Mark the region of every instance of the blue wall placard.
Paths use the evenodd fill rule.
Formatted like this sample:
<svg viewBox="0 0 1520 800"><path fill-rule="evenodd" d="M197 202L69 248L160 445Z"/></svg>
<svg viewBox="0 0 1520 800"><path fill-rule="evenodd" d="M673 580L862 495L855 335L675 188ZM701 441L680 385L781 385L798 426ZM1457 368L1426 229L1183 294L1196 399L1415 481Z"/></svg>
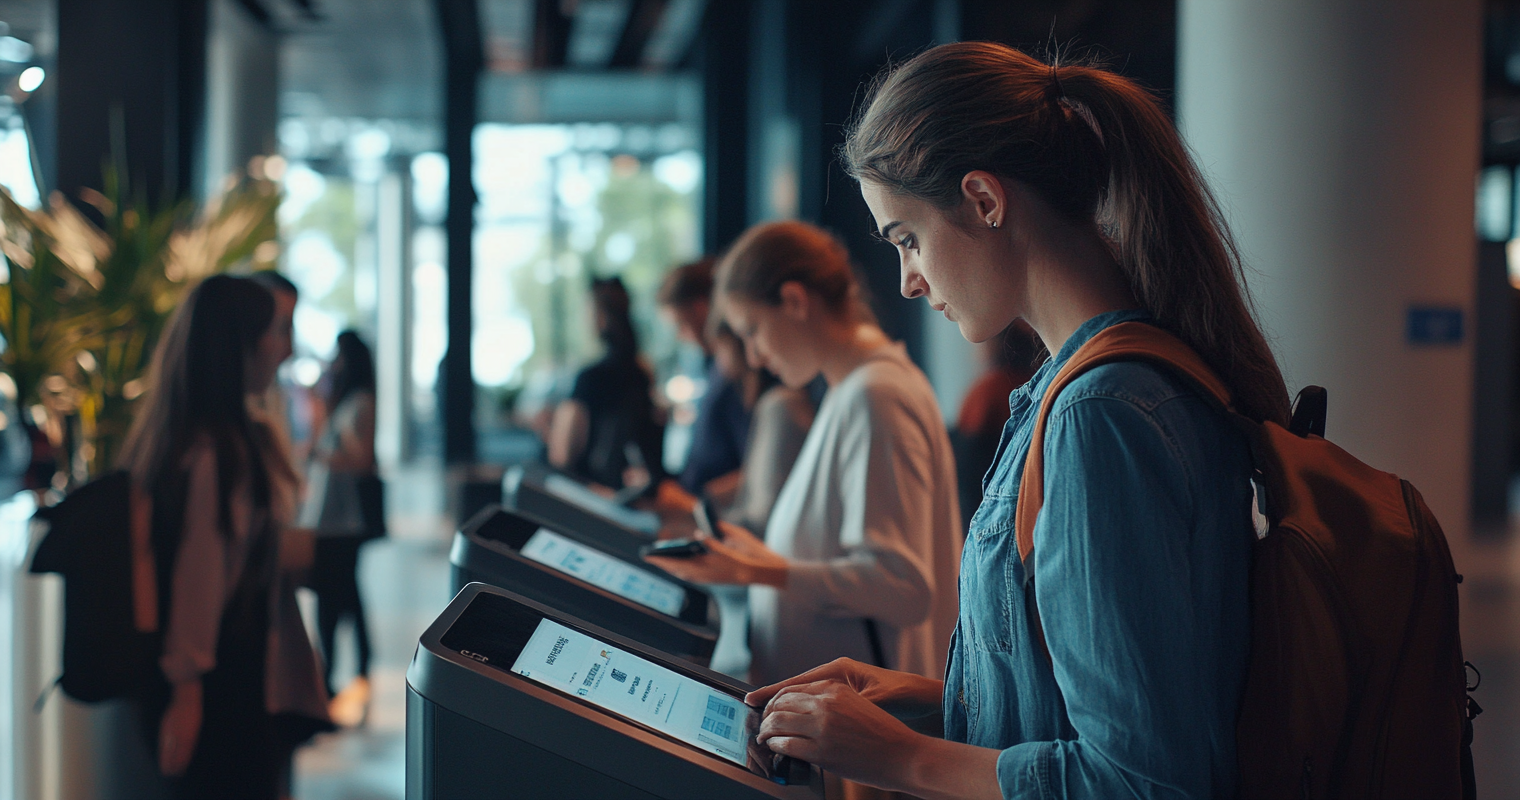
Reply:
<svg viewBox="0 0 1520 800"><path fill-rule="evenodd" d="M1449 346L1460 345L1464 338L1464 313L1462 309L1424 306L1410 306L1407 313L1406 336L1409 344L1419 346Z"/></svg>

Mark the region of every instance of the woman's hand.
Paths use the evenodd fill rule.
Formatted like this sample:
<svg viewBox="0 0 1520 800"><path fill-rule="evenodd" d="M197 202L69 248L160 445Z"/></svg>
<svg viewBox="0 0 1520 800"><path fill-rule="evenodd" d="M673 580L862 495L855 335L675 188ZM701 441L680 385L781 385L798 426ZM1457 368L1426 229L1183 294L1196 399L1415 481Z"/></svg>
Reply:
<svg viewBox="0 0 1520 800"><path fill-rule="evenodd" d="M850 780L933 800L941 798L1002 800L997 777L998 750L957 743L916 732L886 709L894 705L906 709L938 708L943 682L842 658L791 679L753 691L744 700L749 706L764 704L764 716L756 739L774 752L805 760Z"/></svg>
<svg viewBox="0 0 1520 800"><path fill-rule="evenodd" d="M870 702L900 716L919 716L940 711L944 682L917 675L867 664L848 658L840 658L795 677L757 689L747 695L744 702L753 707L763 707L785 688L823 681L835 681L845 684Z"/></svg>
<svg viewBox="0 0 1520 800"><path fill-rule="evenodd" d="M844 682L833 680L789 685L782 689L767 703L757 738L759 743L777 753L806 761L850 780L890 790L906 789L900 767L913 759L920 740L929 738L915 732Z"/></svg>
<svg viewBox="0 0 1520 800"><path fill-rule="evenodd" d="M694 511L698 503L697 498L685 491L677 481L667 478L660 483L650 502L650 509L661 517L661 529L658 535L659 539L693 538L698 535L694 515Z"/></svg>
<svg viewBox="0 0 1520 800"><path fill-rule="evenodd" d="M768 548L765 544L746 529L730 523L718 521L725 537L722 541L712 538L702 538L708 549L708 553L685 558L675 558L656 556L646 557L646 561L678 577L691 582L741 585L760 584L785 588L789 563L785 557Z"/></svg>
<svg viewBox="0 0 1520 800"><path fill-rule="evenodd" d="M202 723L203 705L202 685L199 678L174 685L171 699L161 720L159 742L159 769L164 776L174 777L183 774L193 757Z"/></svg>
<svg viewBox="0 0 1520 800"><path fill-rule="evenodd" d="M657 488L653 498L653 510L662 514L678 514L688 516L692 514L698 502L697 498L685 490L676 480L668 478L661 481Z"/></svg>

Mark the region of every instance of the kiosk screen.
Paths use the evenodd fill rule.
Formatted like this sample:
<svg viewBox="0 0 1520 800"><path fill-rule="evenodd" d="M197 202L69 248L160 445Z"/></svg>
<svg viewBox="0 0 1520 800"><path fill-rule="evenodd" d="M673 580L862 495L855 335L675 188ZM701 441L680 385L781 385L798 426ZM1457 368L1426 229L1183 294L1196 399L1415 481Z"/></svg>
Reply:
<svg viewBox="0 0 1520 800"><path fill-rule="evenodd" d="M673 617L679 617L686 599L686 591L680 586L544 528L540 528L519 548L520 555L582 580L627 599Z"/></svg>
<svg viewBox="0 0 1520 800"><path fill-rule="evenodd" d="M747 764L747 741L758 724L758 714L734 697L698 681L601 642L588 635L548 619L543 619L511 668L513 672L572 695L647 726L659 732L743 766Z"/></svg>
<svg viewBox="0 0 1520 800"><path fill-rule="evenodd" d="M474 598L440 638L441 645L474 661L525 678L715 757L777 780L774 755L754 742L761 714L745 705L734 690L623 650L508 597L483 591Z"/></svg>
<svg viewBox="0 0 1520 800"><path fill-rule="evenodd" d="M546 492L630 529L652 535L658 531L660 524L658 515L648 511L639 511L628 508L598 494L580 483L561 475L550 474L545 477L543 485Z"/></svg>

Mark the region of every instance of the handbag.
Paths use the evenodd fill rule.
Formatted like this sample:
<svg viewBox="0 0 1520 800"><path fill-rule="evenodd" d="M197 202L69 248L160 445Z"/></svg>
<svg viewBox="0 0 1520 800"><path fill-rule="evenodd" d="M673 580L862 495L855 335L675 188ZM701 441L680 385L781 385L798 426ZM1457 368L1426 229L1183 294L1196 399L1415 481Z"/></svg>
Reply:
<svg viewBox="0 0 1520 800"><path fill-rule="evenodd" d="M377 474L367 474L358 477L356 483L359 509L362 522L362 539L367 540L384 537L388 532L385 515L385 483Z"/></svg>

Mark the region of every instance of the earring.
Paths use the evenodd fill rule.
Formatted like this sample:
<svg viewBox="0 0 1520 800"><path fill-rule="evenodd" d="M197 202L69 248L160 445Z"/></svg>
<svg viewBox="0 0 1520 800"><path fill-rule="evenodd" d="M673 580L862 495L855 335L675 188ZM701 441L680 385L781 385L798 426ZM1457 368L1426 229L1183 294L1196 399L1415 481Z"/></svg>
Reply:
<svg viewBox="0 0 1520 800"><path fill-rule="evenodd" d="M990 229L997 229L999 225L998 221L993 220L989 220L988 222Z"/></svg>

